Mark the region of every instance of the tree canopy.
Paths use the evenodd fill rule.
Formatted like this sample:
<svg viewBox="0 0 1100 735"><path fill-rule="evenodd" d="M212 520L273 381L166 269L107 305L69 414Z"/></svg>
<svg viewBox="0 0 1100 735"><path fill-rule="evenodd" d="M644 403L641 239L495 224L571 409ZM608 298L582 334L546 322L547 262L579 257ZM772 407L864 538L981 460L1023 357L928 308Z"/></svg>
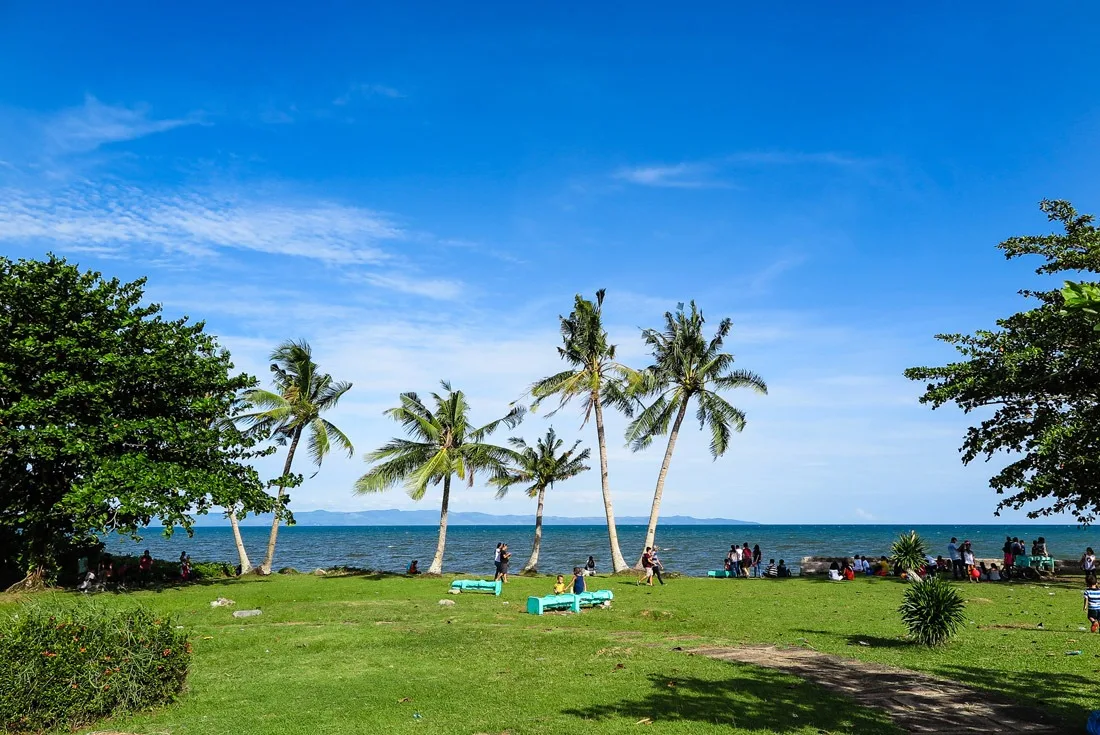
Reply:
<svg viewBox="0 0 1100 735"><path fill-rule="evenodd" d="M1039 306L997 321L997 329L976 331L973 335L941 334L936 338L954 346L965 359L940 367L914 367L904 373L911 379L929 381L921 401L935 408L954 402L966 412L993 408L992 415L969 429L961 449L964 463L1006 452L1013 459L989 481L992 488L1005 496L996 508L1028 509L1029 517L1071 512L1082 524L1094 521L1100 509L1100 331L1095 330L1095 312L1088 307L1087 295L1096 292L1096 281L1074 284L1086 304L1067 303L1063 289L1019 292ZM1012 237L999 245L1008 259L1036 254L1045 260L1036 273L1100 273L1100 232L1089 215L1081 215L1066 201L1043 201L1040 206L1050 221L1059 222L1064 232L1038 236Z"/></svg>
<svg viewBox="0 0 1100 735"><path fill-rule="evenodd" d="M144 280L121 284L52 256L45 261L0 259L0 397L0 556L37 573L54 567L70 552L108 532L134 533L155 520L168 527L190 528L194 517L219 504L259 512L272 509L256 470L242 461L253 455L254 441L225 419L236 409L238 393L255 385L255 378L234 371L229 355L199 323L163 319L159 305L142 305Z"/></svg>

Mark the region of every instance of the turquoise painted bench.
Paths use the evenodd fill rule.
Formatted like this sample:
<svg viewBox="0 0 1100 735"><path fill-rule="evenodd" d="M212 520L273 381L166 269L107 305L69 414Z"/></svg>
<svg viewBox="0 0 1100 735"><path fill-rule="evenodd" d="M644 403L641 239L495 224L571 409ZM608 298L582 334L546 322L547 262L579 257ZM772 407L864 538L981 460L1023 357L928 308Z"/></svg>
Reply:
<svg viewBox="0 0 1100 735"><path fill-rule="evenodd" d="M530 596L527 600L527 611L529 614L542 615L545 611L562 610L567 609L577 613L580 613L580 595L571 594L551 595L543 597Z"/></svg>
<svg viewBox="0 0 1100 735"><path fill-rule="evenodd" d="M599 590L573 594L569 593L558 595L551 595L543 597L529 597L527 601L527 612L531 614L540 615L547 611L562 610L568 610L579 613L582 607L592 607L600 605L613 599L613 592L609 590Z"/></svg>
<svg viewBox="0 0 1100 735"><path fill-rule="evenodd" d="M451 584L451 589L456 589L462 592L490 592L498 597L502 593L502 582L499 580L494 581L484 580L454 580Z"/></svg>
<svg viewBox="0 0 1100 735"><path fill-rule="evenodd" d="M610 590L599 590L595 591L587 591L579 594L580 602L580 607L591 607L600 605L606 602L611 602L613 599L613 592Z"/></svg>
<svg viewBox="0 0 1100 735"><path fill-rule="evenodd" d="M728 578L736 576L734 572L727 570L712 570L707 572L707 577L718 578Z"/></svg>

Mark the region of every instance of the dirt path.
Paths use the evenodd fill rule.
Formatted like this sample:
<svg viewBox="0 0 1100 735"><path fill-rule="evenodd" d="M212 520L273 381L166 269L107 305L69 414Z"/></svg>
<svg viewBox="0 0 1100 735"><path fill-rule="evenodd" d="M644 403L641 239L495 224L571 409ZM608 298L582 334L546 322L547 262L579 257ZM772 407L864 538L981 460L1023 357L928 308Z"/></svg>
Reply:
<svg viewBox="0 0 1100 735"><path fill-rule="evenodd" d="M693 648L687 652L722 660L740 662L790 672L867 706L882 709L903 729L912 733L951 733L955 735L961 732L1055 734L1067 732L1053 717L963 685L912 671L843 658L806 649L746 646L734 648Z"/></svg>

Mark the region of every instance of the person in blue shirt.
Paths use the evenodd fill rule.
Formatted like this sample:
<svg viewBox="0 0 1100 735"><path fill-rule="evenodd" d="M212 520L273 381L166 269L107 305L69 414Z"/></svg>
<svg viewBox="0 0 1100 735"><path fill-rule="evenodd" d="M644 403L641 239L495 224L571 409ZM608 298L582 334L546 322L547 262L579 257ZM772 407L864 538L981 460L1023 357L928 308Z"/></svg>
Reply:
<svg viewBox="0 0 1100 735"><path fill-rule="evenodd" d="M1091 632L1095 633L1100 632L1100 584L1098 584L1096 575L1091 575L1086 578L1086 584L1087 588L1084 591L1084 600L1085 610L1091 625Z"/></svg>
<svg viewBox="0 0 1100 735"><path fill-rule="evenodd" d="M586 591L586 587L582 568L574 567L573 571L572 590L574 594L579 594Z"/></svg>

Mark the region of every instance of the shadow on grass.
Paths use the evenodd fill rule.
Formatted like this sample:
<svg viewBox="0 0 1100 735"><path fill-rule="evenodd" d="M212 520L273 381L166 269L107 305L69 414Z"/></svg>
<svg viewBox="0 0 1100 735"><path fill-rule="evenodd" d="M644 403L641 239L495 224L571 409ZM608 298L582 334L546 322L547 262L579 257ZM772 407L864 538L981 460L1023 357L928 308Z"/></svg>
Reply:
<svg viewBox="0 0 1100 735"><path fill-rule="evenodd" d="M1091 709L1081 702L1095 701L1096 691L1096 678L1070 673L1050 673L1034 674L1029 672L990 670L972 666L946 664L930 669L930 673L980 689L1005 695L1024 709L1048 713L1075 727L1066 732L1082 731ZM1083 663L1080 670L1092 671L1093 667Z"/></svg>
<svg viewBox="0 0 1100 735"><path fill-rule="evenodd" d="M651 693L637 699L625 699L615 703L563 710L563 714L585 720L605 720L622 717L633 723L649 719L656 723L676 722L717 724L779 733L792 732L811 727L821 731L878 734L899 732L884 713L863 707L828 692L814 684L779 672L742 664L732 664L734 675L715 680L674 675L649 675Z"/></svg>

